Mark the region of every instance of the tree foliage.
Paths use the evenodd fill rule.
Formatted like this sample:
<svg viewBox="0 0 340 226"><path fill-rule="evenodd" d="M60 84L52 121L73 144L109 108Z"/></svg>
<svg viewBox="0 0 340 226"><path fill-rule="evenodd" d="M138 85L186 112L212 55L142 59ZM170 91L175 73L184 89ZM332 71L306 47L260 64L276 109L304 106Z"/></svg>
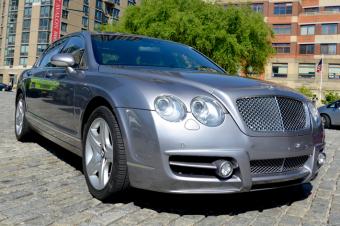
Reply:
<svg viewBox="0 0 340 226"><path fill-rule="evenodd" d="M321 103L328 104L332 103L338 100L340 100L340 94L334 91L326 91L325 95L325 99L321 101L323 102Z"/></svg>
<svg viewBox="0 0 340 226"><path fill-rule="evenodd" d="M310 99L312 99L315 95L310 88L306 87L307 86L303 86L297 89L298 93L299 92Z"/></svg>
<svg viewBox="0 0 340 226"><path fill-rule="evenodd" d="M103 31L117 32L137 34L175 41L189 45L206 55L223 67L228 72L233 74L241 70L247 74L249 68L251 68L253 73L259 73L263 72L267 59L273 52L271 45L272 31L265 23L261 14L253 12L249 7L238 7L228 6L227 8L197 0L143 0L141 5L128 8L119 22L103 26Z"/></svg>

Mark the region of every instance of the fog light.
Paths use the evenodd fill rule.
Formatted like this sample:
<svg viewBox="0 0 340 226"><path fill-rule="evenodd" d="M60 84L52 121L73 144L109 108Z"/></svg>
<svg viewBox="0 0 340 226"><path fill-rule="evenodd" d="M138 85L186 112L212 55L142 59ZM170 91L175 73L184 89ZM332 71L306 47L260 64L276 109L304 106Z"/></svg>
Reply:
<svg viewBox="0 0 340 226"><path fill-rule="evenodd" d="M215 164L217 167L216 174L220 177L225 179L231 176L233 172L233 165L230 161L224 160L218 160L220 161L216 161Z"/></svg>
<svg viewBox="0 0 340 226"><path fill-rule="evenodd" d="M326 154L322 152L320 153L319 153L317 162L318 162L319 165L323 165L326 161Z"/></svg>

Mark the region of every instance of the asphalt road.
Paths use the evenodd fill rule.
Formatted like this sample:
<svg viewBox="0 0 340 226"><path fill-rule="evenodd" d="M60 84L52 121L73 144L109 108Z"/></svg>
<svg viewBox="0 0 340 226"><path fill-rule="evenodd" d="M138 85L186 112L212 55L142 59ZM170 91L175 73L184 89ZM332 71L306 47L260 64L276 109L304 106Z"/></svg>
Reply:
<svg viewBox="0 0 340 226"><path fill-rule="evenodd" d="M22 143L16 141L14 133L14 93L8 93L0 92L0 225L22 224L27 225L189 225L315 225L340 225L340 129L326 130L327 151L328 159L317 179L310 184L304 185L303 189L286 189L231 195L171 195L132 189L127 193L113 198L109 203L102 203L92 197L88 192L81 169L81 159L38 135L34 136L30 142Z"/></svg>

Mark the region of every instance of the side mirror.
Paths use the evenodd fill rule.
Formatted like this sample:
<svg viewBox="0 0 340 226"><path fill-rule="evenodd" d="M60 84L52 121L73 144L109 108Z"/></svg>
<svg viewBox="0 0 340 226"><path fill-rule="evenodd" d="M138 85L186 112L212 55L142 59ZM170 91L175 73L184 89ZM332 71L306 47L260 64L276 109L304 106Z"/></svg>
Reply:
<svg viewBox="0 0 340 226"><path fill-rule="evenodd" d="M52 64L58 67L71 67L75 65L75 61L74 57L70 54L66 53L59 53L61 54L57 54L53 56L52 56L51 60L51 64Z"/></svg>

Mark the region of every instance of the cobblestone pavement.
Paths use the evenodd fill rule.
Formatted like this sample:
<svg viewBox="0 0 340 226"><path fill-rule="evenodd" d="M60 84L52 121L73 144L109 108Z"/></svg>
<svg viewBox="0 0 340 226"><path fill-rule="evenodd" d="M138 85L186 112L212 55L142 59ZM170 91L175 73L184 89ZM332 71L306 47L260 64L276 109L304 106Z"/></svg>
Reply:
<svg viewBox="0 0 340 226"><path fill-rule="evenodd" d="M92 197L88 192L81 169L81 159L37 135L33 137L32 142L26 143L17 142L14 135L13 119L14 111L14 93L0 93L0 225L26 224L31 225L172 225L315 225L340 225L340 130L327 130L326 134L328 159L317 179L310 184L305 185L302 189L289 189L231 195L173 195L150 192L133 189L127 193L113 199L107 203L102 203Z"/></svg>

